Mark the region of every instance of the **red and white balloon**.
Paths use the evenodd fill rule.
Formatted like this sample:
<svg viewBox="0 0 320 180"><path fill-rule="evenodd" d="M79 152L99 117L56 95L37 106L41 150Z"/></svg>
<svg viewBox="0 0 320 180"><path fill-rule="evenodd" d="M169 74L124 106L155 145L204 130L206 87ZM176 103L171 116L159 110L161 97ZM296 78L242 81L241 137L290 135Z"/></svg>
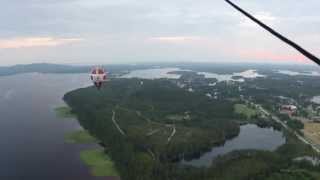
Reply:
<svg viewBox="0 0 320 180"><path fill-rule="evenodd" d="M104 81L105 82L107 79L107 75L105 70L101 67L96 67L92 69L91 74L90 76L92 81L97 88L100 89Z"/></svg>

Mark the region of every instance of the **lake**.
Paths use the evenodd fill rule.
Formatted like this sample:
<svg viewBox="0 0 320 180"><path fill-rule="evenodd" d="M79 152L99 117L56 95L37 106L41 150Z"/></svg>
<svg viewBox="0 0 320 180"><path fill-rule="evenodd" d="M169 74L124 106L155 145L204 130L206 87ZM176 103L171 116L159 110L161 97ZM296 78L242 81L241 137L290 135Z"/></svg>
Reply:
<svg viewBox="0 0 320 180"><path fill-rule="evenodd" d="M286 140L282 132L275 130L272 128L261 128L256 125L251 124L247 124L240 127L240 132L238 136L232 139L227 141L224 145L217 147L212 148L211 151L204 154L199 158L188 161L182 160L182 164L186 165L190 165L198 167L209 167L213 159L219 156L221 156L236 150L254 149L259 150L264 150L273 151L277 149L280 145L284 144Z"/></svg>
<svg viewBox="0 0 320 180"><path fill-rule="evenodd" d="M225 81L233 81L244 82L246 78L247 79L254 79L260 77L267 77L264 75L259 74L256 70L247 70L239 73L225 74L210 73L206 72L198 72L198 74L206 76L204 77L207 78L213 78L217 79L218 82ZM243 77L238 79L233 79L233 77Z"/></svg>
<svg viewBox="0 0 320 180"><path fill-rule="evenodd" d="M55 116L54 108L64 104L62 98L65 93L71 90L92 85L87 74L46 74L32 73L30 74L24 74L0 77L0 147L0 175L1 179L10 180L32 179L55 180L106 180L112 178L99 178L91 176L89 170L80 160L79 154L82 149L93 148L98 145L85 145L69 144L64 142L64 136L68 133L81 128L76 120L62 120Z"/></svg>
<svg viewBox="0 0 320 180"><path fill-rule="evenodd" d="M136 70L132 71L120 77L123 78L132 78L149 79L158 79L162 78L173 79L179 79L181 75L175 74L170 74L170 72L179 71L181 71L181 69L177 68L152 68L154 69L150 69Z"/></svg>
<svg viewBox="0 0 320 180"><path fill-rule="evenodd" d="M320 76L320 73L316 71L304 72L300 72L288 70L279 70L275 72L278 72L276 73L292 76L299 76L297 75L306 76Z"/></svg>
<svg viewBox="0 0 320 180"><path fill-rule="evenodd" d="M151 79L158 79L162 78L171 79L178 79L182 76L177 74L171 73L177 71L183 71L191 72L193 71L184 69L176 68L172 68L168 67L170 68L160 68L148 69L136 70L132 71L127 74L121 76L121 78L130 78ZM218 82L227 81L233 81L244 82L246 78L247 79L252 79L260 77L267 77L264 75L259 74L256 70L254 70L250 69L242 72L229 74L221 74L205 72L197 72L198 75L202 75L206 78L213 78L217 79ZM238 79L233 79L233 77L242 77Z"/></svg>
<svg viewBox="0 0 320 180"><path fill-rule="evenodd" d="M314 96L311 100L311 102L318 104L320 104L320 96Z"/></svg>

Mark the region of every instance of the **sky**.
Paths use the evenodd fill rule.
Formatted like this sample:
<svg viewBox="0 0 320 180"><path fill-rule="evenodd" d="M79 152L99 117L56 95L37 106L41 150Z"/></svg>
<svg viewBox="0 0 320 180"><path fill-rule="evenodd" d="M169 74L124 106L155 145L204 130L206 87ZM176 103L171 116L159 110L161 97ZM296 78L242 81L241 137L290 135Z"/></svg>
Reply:
<svg viewBox="0 0 320 180"><path fill-rule="evenodd" d="M282 63L308 63L309 61L297 52L263 30L236 11L223 0L119 0L1 0L0 13L0 65L6 65L36 63L93 64L115 64L149 62L235 62ZM280 32L284 34L316 55L320 57L320 0L299 1L295 0L232 0L237 4Z"/></svg>

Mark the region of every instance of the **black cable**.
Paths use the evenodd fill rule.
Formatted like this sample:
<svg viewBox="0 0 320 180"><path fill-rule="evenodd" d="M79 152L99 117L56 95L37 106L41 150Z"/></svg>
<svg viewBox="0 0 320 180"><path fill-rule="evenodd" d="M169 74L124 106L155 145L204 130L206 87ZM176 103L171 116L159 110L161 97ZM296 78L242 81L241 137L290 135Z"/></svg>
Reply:
<svg viewBox="0 0 320 180"><path fill-rule="evenodd" d="M290 40L274 30L260 21L250 14L229 0L225 0L226 2L239 11L247 17L252 20L266 30L272 34L277 37L284 42L298 51L306 57L314 62L319 65L320 65L320 59L306 50L296 43Z"/></svg>

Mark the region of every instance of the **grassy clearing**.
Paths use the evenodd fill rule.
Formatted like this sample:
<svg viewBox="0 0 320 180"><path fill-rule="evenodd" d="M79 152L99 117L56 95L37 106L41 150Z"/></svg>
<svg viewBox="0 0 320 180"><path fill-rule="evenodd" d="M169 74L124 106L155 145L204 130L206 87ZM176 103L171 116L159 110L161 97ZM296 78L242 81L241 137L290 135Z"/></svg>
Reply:
<svg viewBox="0 0 320 180"><path fill-rule="evenodd" d="M63 106L55 108L55 111L58 117L63 118L75 118L76 116L71 112L71 108L67 106Z"/></svg>
<svg viewBox="0 0 320 180"><path fill-rule="evenodd" d="M316 144L320 144L320 123L316 123L308 122L309 123L304 123L304 127L303 131L305 136L310 139Z"/></svg>
<svg viewBox="0 0 320 180"><path fill-rule="evenodd" d="M246 105L242 104L236 104L234 107L235 113L243 115L246 117L248 118L246 119L251 119L252 117L257 115L257 111L254 109L250 108Z"/></svg>
<svg viewBox="0 0 320 180"><path fill-rule="evenodd" d="M73 132L69 134L68 133L65 137L66 142L71 143L77 143L82 144L95 143L97 142L96 138L95 138L88 133L87 131L83 130L78 130L80 131Z"/></svg>
<svg viewBox="0 0 320 180"><path fill-rule="evenodd" d="M83 162L87 165L90 166L92 175L101 177L102 176L119 176L119 174L115 168L114 164L108 155L106 155L103 151L103 149L94 149L90 150L85 150L80 153L80 157Z"/></svg>

